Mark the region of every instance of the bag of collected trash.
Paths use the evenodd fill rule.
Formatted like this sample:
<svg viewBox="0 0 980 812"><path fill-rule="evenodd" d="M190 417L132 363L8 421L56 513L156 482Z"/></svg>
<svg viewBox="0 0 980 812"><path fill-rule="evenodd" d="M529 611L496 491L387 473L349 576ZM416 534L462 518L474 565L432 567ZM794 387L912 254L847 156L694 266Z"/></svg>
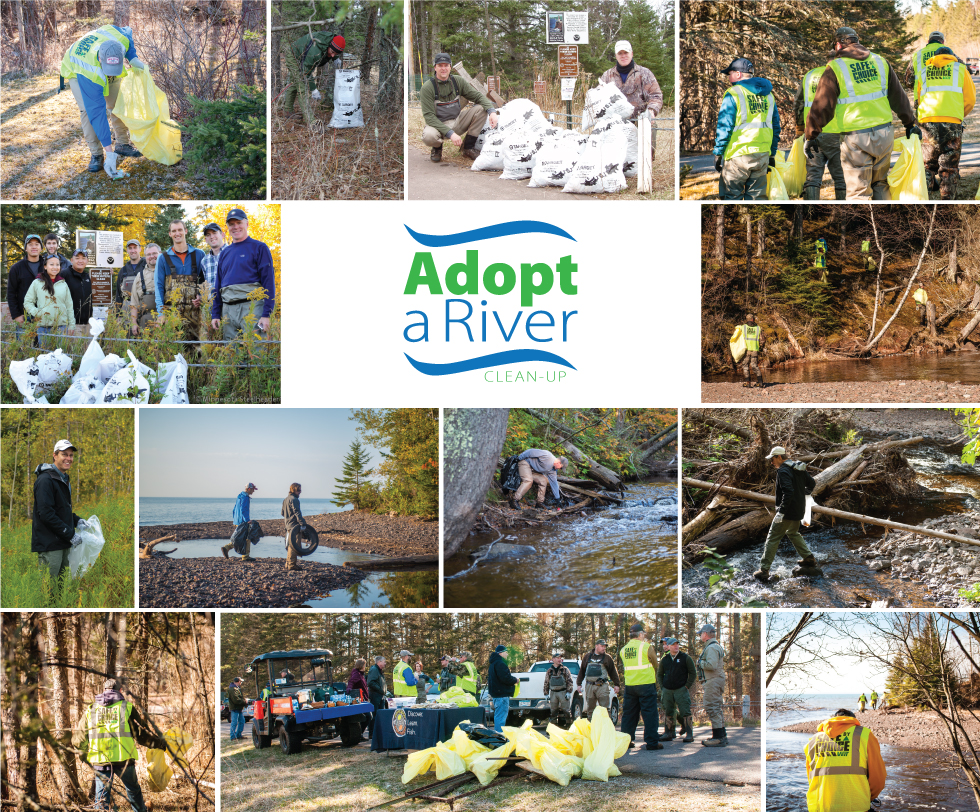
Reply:
<svg viewBox="0 0 980 812"><path fill-rule="evenodd" d="M516 746L512 740L507 743L485 753L476 756L469 764L469 770L475 775L482 786L486 786L494 780L502 766L506 763L505 759L513 754Z"/></svg>
<svg viewBox="0 0 980 812"><path fill-rule="evenodd" d="M528 187L559 186L564 186L579 157L578 145L574 139L562 138L547 140L537 154Z"/></svg>
<svg viewBox="0 0 980 812"><path fill-rule="evenodd" d="M171 758L171 765L179 765L186 769L190 768L187 757L190 748L193 743L193 738L191 734L180 728L171 728L164 735L164 739L166 743L168 752Z"/></svg>
<svg viewBox="0 0 980 812"><path fill-rule="evenodd" d="M452 749L462 758L467 769L469 769L472 763L477 756L490 752L491 748L485 746L469 738L467 733L457 727L451 738Z"/></svg>
<svg viewBox="0 0 980 812"><path fill-rule="evenodd" d="M612 83L600 83L597 87L589 89L586 93L582 127L586 130L593 127L604 119L612 117L627 119L631 117L633 113L632 105L621 91Z"/></svg>
<svg viewBox="0 0 980 812"><path fill-rule="evenodd" d="M148 69L140 70L130 70L121 80L117 100L112 112L125 123L129 130L134 144L144 156L155 162L170 166L180 161L182 156L181 131L179 125L170 118L169 104L165 94L154 84Z"/></svg>
<svg viewBox="0 0 980 812"><path fill-rule="evenodd" d="M39 375L38 380L38 385L35 389L35 395L38 389L48 387L58 381L59 377L71 374L72 358L59 348L54 351L37 356L36 361Z"/></svg>
<svg viewBox="0 0 980 812"><path fill-rule="evenodd" d="M503 154L503 172L500 176L501 179L520 180L529 178L533 169L536 153L544 143L537 139L535 133L518 130L505 142Z"/></svg>
<svg viewBox="0 0 980 812"><path fill-rule="evenodd" d="M417 751L409 754L402 776L402 783L406 784L416 777L434 769L438 780L442 780L457 775L461 775L467 768L461 757L443 742L439 742L436 746Z"/></svg>
<svg viewBox="0 0 980 812"><path fill-rule="evenodd" d="M771 201L787 201L789 198L781 174L778 170L770 167L767 172L767 198Z"/></svg>
<svg viewBox="0 0 980 812"><path fill-rule="evenodd" d="M105 385L96 376L87 376L79 377L77 374L72 384L60 401L61 405L90 405L98 402Z"/></svg>
<svg viewBox="0 0 980 812"><path fill-rule="evenodd" d="M805 509L804 516L801 522L802 526L808 527L811 525L812 517L812 508L817 504L812 496L808 495L805 498Z"/></svg>
<svg viewBox="0 0 980 812"><path fill-rule="evenodd" d="M188 404L187 381L188 364L181 354L177 354L174 361L159 364L156 373L156 379L157 388L163 392L162 404Z"/></svg>
<svg viewBox="0 0 980 812"><path fill-rule="evenodd" d="M117 372L126 366L126 362L113 352L108 355L104 355L103 359L99 363L99 375L100 379L103 383L107 383Z"/></svg>
<svg viewBox="0 0 980 812"><path fill-rule="evenodd" d="M899 156L894 165L888 173L887 178L891 193L891 200L901 202L928 201L929 197L920 139L914 136L910 138L901 137L895 140L894 149L899 151Z"/></svg>
<svg viewBox="0 0 980 812"><path fill-rule="evenodd" d="M444 703L450 703L460 707L477 707L478 703L473 695L467 692L459 686L453 686L447 691L440 694L439 698L439 702Z"/></svg>
<svg viewBox="0 0 980 812"><path fill-rule="evenodd" d="M515 491L520 487L521 479L518 470L518 464L517 455L512 455L506 459L501 468L500 479L502 491Z"/></svg>
<svg viewBox="0 0 980 812"><path fill-rule="evenodd" d="M120 369L107 381L100 398L99 403L122 403L145 404L149 402L149 385L144 374L150 372L149 368L139 362L130 350L128 354L131 362Z"/></svg>
<svg viewBox="0 0 980 812"><path fill-rule="evenodd" d="M618 149L619 135L625 136L626 149L622 159L623 163L623 174L627 177L636 177L638 170L638 131L636 126L630 122L615 118L611 118L593 128L591 136L600 138L602 142Z"/></svg>
<svg viewBox="0 0 980 812"><path fill-rule="evenodd" d="M737 364L744 358L747 348L742 328L737 326L736 332L730 340L730 349L734 360Z"/></svg>
<svg viewBox="0 0 980 812"><path fill-rule="evenodd" d="M803 150L804 137L801 136L794 141L787 158L783 159L781 150L777 151L776 162L776 167L782 177L789 198L795 198L801 196L806 177L806 160Z"/></svg>
<svg viewBox="0 0 980 812"><path fill-rule="evenodd" d="M513 99L498 111L498 125L497 129L503 132L515 129L523 129L529 131L536 131L550 126L539 106L529 99Z"/></svg>
<svg viewBox="0 0 980 812"><path fill-rule="evenodd" d="M543 737L538 735L530 737L528 745L528 758L533 766L542 771L546 777L564 787L568 785L572 778L583 775L583 759L572 756L559 752L556 747Z"/></svg>
<svg viewBox="0 0 980 812"><path fill-rule="evenodd" d="M596 135L591 136L588 146L581 154L564 187L562 192L575 193L612 193L625 190L627 186L623 170L623 166L626 154L626 136L623 128L615 127Z"/></svg>
<svg viewBox="0 0 980 812"><path fill-rule="evenodd" d="M11 361L9 368L11 378L24 398L25 403L34 403L34 393L39 381L40 372L34 356L20 361Z"/></svg>
<svg viewBox="0 0 980 812"><path fill-rule="evenodd" d="M482 151L483 147L487 140L497 129L490 126L489 118L485 123L478 136L474 148L478 151Z"/></svg>
<svg viewBox="0 0 980 812"><path fill-rule="evenodd" d="M335 71L334 88L334 108L329 126L335 128L364 127L363 110L361 105L360 88L360 71L356 69L339 69Z"/></svg>
<svg viewBox="0 0 980 812"><path fill-rule="evenodd" d="M623 756L629 745L629 734L617 732L605 708L600 706L595 711L590 721L590 736L592 751L584 760L582 778L588 780L608 781L609 777L622 774L614 763L615 758Z"/></svg>
<svg viewBox="0 0 980 812"><path fill-rule="evenodd" d="M233 544L234 551L240 555L244 555L246 538L253 544L261 537L261 529L259 523L254 520L237 525L230 538Z"/></svg>
<svg viewBox="0 0 980 812"><path fill-rule="evenodd" d="M96 338L92 338L87 347L81 359L78 371L72 380L77 381L80 379L89 377L101 379L101 369L100 365L105 358L105 354Z"/></svg>
<svg viewBox="0 0 980 812"><path fill-rule="evenodd" d="M92 516L87 520L83 520L76 528L76 535L80 537L80 543L73 545L69 553L68 561L72 578L82 577L97 559L105 544L98 516Z"/></svg>
<svg viewBox="0 0 980 812"><path fill-rule="evenodd" d="M503 131L498 127L486 140L480 153L471 166L471 171L481 171L502 170L503 166L505 145L509 137L518 130Z"/></svg>
<svg viewBox="0 0 980 812"><path fill-rule="evenodd" d="M148 786L149 792L161 792L165 791L173 775L173 771L167 764L165 758L165 750L151 748L146 750L145 756L147 765Z"/></svg>

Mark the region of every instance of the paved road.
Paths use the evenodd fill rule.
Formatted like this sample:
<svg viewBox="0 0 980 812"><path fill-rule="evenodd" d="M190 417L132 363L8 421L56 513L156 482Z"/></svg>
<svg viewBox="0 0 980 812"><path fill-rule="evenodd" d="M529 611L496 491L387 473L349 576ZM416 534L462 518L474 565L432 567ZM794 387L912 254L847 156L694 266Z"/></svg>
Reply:
<svg viewBox="0 0 980 812"><path fill-rule="evenodd" d="M623 774L633 776L653 776L683 778L745 784L755 786L761 785L761 728L727 728L728 744L725 748L709 748L701 745L700 740L711 736L711 727L695 728L695 742L686 744L679 739L663 743L664 749L660 751L648 751L642 742L642 726L637 732L635 747L616 763Z"/></svg>
<svg viewBox="0 0 980 812"><path fill-rule="evenodd" d="M680 160L682 165L692 165L690 175L709 173L715 173L713 162L715 157L712 154L683 157ZM961 159L961 167L968 164L967 159L968 151L975 160L978 165L980 165L980 144L974 145L964 146ZM892 153L891 164L892 166L897 159L899 154L897 151ZM787 151L782 150L785 158ZM829 178L829 174L825 174L825 178Z"/></svg>

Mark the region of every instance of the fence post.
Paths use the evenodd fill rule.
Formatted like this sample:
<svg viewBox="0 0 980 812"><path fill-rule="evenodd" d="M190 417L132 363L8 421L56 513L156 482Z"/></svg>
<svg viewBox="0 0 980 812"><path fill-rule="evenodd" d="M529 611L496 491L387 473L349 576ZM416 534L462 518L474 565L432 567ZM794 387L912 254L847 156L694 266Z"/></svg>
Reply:
<svg viewBox="0 0 980 812"><path fill-rule="evenodd" d="M637 192L642 193L652 193L652 167L651 120L648 112L644 111L638 118L638 179Z"/></svg>
<svg viewBox="0 0 980 812"><path fill-rule="evenodd" d="M742 720L748 719L750 715L751 699L749 695L742 695Z"/></svg>

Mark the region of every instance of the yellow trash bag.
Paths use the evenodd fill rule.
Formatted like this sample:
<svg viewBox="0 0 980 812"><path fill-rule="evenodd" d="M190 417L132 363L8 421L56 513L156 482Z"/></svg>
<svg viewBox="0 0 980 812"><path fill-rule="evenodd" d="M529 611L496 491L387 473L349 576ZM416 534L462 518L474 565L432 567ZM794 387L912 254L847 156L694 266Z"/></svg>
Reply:
<svg viewBox="0 0 980 812"><path fill-rule="evenodd" d="M489 752L490 748L475 741L469 738L466 732L457 727L452 736L449 745L463 760L467 769L469 770L474 759Z"/></svg>
<svg viewBox="0 0 980 812"><path fill-rule="evenodd" d="M579 757L583 757L583 737L574 730L565 730L553 724L549 723L546 730L550 741L555 748L561 753Z"/></svg>
<svg viewBox="0 0 980 812"><path fill-rule="evenodd" d="M767 174L767 196L770 201L789 201L789 196L781 174L778 170L778 158L777 161L777 169L770 168Z"/></svg>
<svg viewBox="0 0 980 812"><path fill-rule="evenodd" d="M513 755L515 748L514 742L509 742L493 750L476 756L469 764L469 769L478 779L481 785L485 786L495 779L505 761L501 760Z"/></svg>
<svg viewBox="0 0 980 812"><path fill-rule="evenodd" d="M583 767L583 759L561 753L548 741L539 735L530 737L528 759L534 767L540 770L546 777L564 787L568 785L572 778L582 775Z"/></svg>
<svg viewBox="0 0 980 812"><path fill-rule="evenodd" d="M450 703L454 704L458 707L477 707L479 704L473 695L467 692L459 686L455 686L440 694L439 701L443 703Z"/></svg>
<svg viewBox="0 0 980 812"><path fill-rule="evenodd" d="M165 791L173 775L173 770L166 764L165 751L160 749L147 749L145 755L147 766L147 772L150 792L161 792Z"/></svg>
<svg viewBox="0 0 980 812"><path fill-rule="evenodd" d="M460 756L445 743L440 742L434 747L411 753L408 757L401 780L404 785L419 775L434 769L438 780L443 780L450 777L461 774L466 771L466 766Z"/></svg>
<svg viewBox="0 0 980 812"><path fill-rule="evenodd" d="M181 131L179 125L170 119L169 104L165 95L153 82L148 69L129 71L121 81L116 103L112 111L129 129L134 145L150 160L169 166L178 163L182 157Z"/></svg>
<svg viewBox="0 0 980 812"><path fill-rule="evenodd" d="M895 140L895 148L899 150L899 157L892 169L888 172L887 179L890 188L892 200L901 202L928 201L929 197L920 139L914 136L910 138L901 137Z"/></svg>
<svg viewBox="0 0 980 812"><path fill-rule="evenodd" d="M747 351L747 347L741 326L735 328L736 329L733 335L730 339L730 350L736 364L740 362L744 357Z"/></svg>
<svg viewBox="0 0 980 812"><path fill-rule="evenodd" d="M171 754L172 764L178 764L185 769L190 768L186 757L191 745L193 744L193 739L190 734L178 728L172 728L165 733L164 737L167 744L168 750Z"/></svg>
<svg viewBox="0 0 980 812"><path fill-rule="evenodd" d="M614 762L615 758L624 755L629 744L629 734L617 733L605 708L598 707L591 721L590 736L592 747L592 753L584 759L582 777L586 780L608 781L609 777L621 774Z"/></svg>
<svg viewBox="0 0 980 812"><path fill-rule="evenodd" d="M776 167L782 178L789 198L799 197L802 193L806 178L806 160L803 150L804 137L800 136L794 142L786 159L782 158L781 151L777 151L776 162Z"/></svg>

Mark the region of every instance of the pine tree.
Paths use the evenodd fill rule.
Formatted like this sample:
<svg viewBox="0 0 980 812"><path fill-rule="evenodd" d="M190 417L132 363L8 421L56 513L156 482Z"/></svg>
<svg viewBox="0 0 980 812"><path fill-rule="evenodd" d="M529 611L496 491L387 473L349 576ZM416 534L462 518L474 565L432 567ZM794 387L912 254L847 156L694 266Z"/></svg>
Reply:
<svg viewBox="0 0 980 812"><path fill-rule="evenodd" d="M351 444L349 453L344 457L342 476L336 480L338 487L333 493L333 503L340 507L351 503L355 509L359 509L362 502L362 489L367 483L368 477L373 473L372 469L367 468L370 458L369 453L363 449L359 441L355 440Z"/></svg>

